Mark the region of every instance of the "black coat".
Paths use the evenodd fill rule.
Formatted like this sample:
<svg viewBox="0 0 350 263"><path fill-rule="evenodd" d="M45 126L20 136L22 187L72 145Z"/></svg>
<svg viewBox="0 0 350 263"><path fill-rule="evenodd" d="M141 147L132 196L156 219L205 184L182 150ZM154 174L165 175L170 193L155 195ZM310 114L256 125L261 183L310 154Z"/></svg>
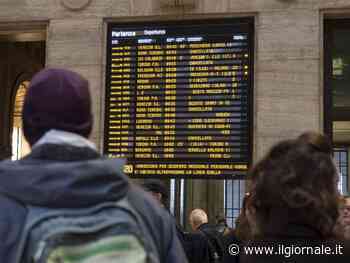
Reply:
<svg viewBox="0 0 350 263"><path fill-rule="evenodd" d="M207 240L202 234L198 233L184 233L183 236L183 241L185 252L187 256L189 263L210 263L210 250L209 245Z"/></svg>

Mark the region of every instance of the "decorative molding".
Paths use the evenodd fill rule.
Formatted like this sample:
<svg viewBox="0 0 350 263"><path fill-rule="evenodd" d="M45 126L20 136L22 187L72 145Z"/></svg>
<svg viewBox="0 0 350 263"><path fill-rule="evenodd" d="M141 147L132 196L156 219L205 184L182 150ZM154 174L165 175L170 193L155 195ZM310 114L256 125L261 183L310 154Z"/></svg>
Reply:
<svg viewBox="0 0 350 263"><path fill-rule="evenodd" d="M162 6L173 7L190 6L195 6L196 4L196 0L160 0L161 7Z"/></svg>
<svg viewBox="0 0 350 263"><path fill-rule="evenodd" d="M62 0L60 1L62 5L63 6L67 9L73 11L79 11L84 9L93 1L91 0Z"/></svg>

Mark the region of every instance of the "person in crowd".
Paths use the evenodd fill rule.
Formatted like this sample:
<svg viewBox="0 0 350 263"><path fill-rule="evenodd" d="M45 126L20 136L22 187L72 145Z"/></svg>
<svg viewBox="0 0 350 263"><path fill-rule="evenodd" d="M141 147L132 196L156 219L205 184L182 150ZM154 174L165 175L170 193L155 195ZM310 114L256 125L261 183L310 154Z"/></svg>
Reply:
<svg viewBox="0 0 350 263"><path fill-rule="evenodd" d="M150 193L160 206L170 213L169 208L168 210L169 204L169 198L168 191L165 185L161 180L157 179L145 179L141 186L146 192ZM177 224L175 220L171 214L171 217L174 222L175 223L178 237L182 244L185 251L186 252L185 238L185 234L181 226Z"/></svg>
<svg viewBox="0 0 350 263"><path fill-rule="evenodd" d="M224 250L223 239L222 234L217 231L216 226L208 223L208 217L205 211L197 208L193 210L190 214L189 220L192 230L203 235L207 240L210 250L210 262L221 262L223 257Z"/></svg>
<svg viewBox="0 0 350 263"><path fill-rule="evenodd" d="M123 164L117 160L108 160L100 155L93 144L88 139L92 129L93 121L88 81L78 74L69 70L53 68L47 68L35 75L32 80L24 100L23 113L23 132L32 149L29 155L18 161L5 161L0 163L0 206L2 211L0 215L0 256L1 262L11 263L15 262L15 257L20 245L19 242L27 215L27 206L38 206L44 208L52 208L77 209L91 207L107 202L114 202L123 198L127 199L133 208L137 211L152 237L160 262L187 262L184 252L176 234L175 226L171 224L170 215L157 205L155 201L140 188L130 183L128 179L123 173Z"/></svg>
<svg viewBox="0 0 350 263"><path fill-rule="evenodd" d="M205 211L201 209L193 209L195 210L191 211L189 219L189 222L193 231L197 231L198 230L202 227L210 226L208 223L208 217Z"/></svg>
<svg viewBox="0 0 350 263"><path fill-rule="evenodd" d="M232 230L228 225L226 219L223 215L217 215L216 218L216 223L215 225L216 231L224 237L225 236Z"/></svg>
<svg viewBox="0 0 350 263"><path fill-rule="evenodd" d="M338 198L339 194L337 188L338 174L332 158L332 147L330 141L323 135L309 132L303 134L296 139L283 141L273 146L263 159L257 163L249 173L250 185L247 209L250 215L247 219L250 226L255 225L255 231L252 231L252 237L254 241L267 240L285 242L289 245L298 245L302 244L313 245L312 241L324 241L333 240L338 238L334 230L339 215L338 208ZM274 259L269 255L261 255L253 257L244 255L240 258L240 262L264 262ZM292 254L290 260L294 262L299 262L300 258L294 258ZM280 262L281 256L276 256Z"/></svg>
<svg viewBox="0 0 350 263"><path fill-rule="evenodd" d="M190 263L209 263L211 262L211 258L210 253L211 253L211 249L206 238L200 233L192 232L183 232L184 248L187 256Z"/></svg>
<svg viewBox="0 0 350 263"><path fill-rule="evenodd" d="M239 215L236 221L236 228L234 232L234 237L243 242L251 239L252 238L254 225L254 223L252 227L249 223L249 221L253 223L253 220L249 219L251 218L251 214L249 212L247 208L247 204L249 201L250 194L248 191L247 194L246 192L242 201L242 207Z"/></svg>
<svg viewBox="0 0 350 263"><path fill-rule="evenodd" d="M209 263L209 256L210 250L207 241L201 234L197 233L193 233L187 232L177 223L176 226L178 237L182 244L189 262L192 263ZM153 196L162 207L168 210L169 202L169 197L167 189L165 185L161 180L157 179L144 179L146 180L142 183L142 187Z"/></svg>
<svg viewBox="0 0 350 263"><path fill-rule="evenodd" d="M344 233L345 239L350 240L350 196L345 196L344 198L345 200L344 205L342 208L342 220L344 227L345 231Z"/></svg>
<svg viewBox="0 0 350 263"><path fill-rule="evenodd" d="M346 240L350 240L350 196L345 196L343 197L342 198L342 203L340 209L340 223L342 231L343 231L344 237Z"/></svg>
<svg viewBox="0 0 350 263"><path fill-rule="evenodd" d="M235 222L236 226L236 229L231 229L227 235L225 235L223 243L224 244L223 263L228 263L239 262L239 255L234 255L230 253L230 247L236 245L241 246L245 242L250 240L252 236L252 231L248 221L247 217L249 217L249 213L247 210L247 204L250 194L248 191L244 196L242 203L242 207L239 215Z"/></svg>
<svg viewBox="0 0 350 263"><path fill-rule="evenodd" d="M160 180L156 179L145 179L145 181L142 185L142 187L154 197L161 205L163 207L167 209L168 209L169 205L169 196L167 188L164 183Z"/></svg>

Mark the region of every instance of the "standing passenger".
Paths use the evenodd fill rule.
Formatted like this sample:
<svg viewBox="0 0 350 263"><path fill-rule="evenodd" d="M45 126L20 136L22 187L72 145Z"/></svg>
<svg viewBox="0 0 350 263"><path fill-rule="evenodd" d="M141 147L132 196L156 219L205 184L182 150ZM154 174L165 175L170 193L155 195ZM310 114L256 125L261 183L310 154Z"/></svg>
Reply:
<svg viewBox="0 0 350 263"><path fill-rule="evenodd" d="M208 243L205 237L198 233L193 233L185 232L180 225L176 224L176 226L178 237L182 244L188 260L191 263L210 263L210 251ZM169 203L168 196L168 192L165 185L161 180L153 179L145 179L145 181L142 185L143 188L153 196L161 206L168 210Z"/></svg>
<svg viewBox="0 0 350 263"><path fill-rule="evenodd" d="M191 213L189 219L190 224L195 233L199 233L206 238L209 245L210 251L210 262L216 262L214 263L222 262L223 255L224 251L223 252L224 248L222 236L217 230L215 225L208 224L208 217L205 211L201 209L194 209Z"/></svg>
<svg viewBox="0 0 350 263"><path fill-rule="evenodd" d="M343 232L345 239L350 240L350 196L344 196L343 199L343 203L341 207L340 208L340 223L342 227Z"/></svg>
<svg viewBox="0 0 350 263"><path fill-rule="evenodd" d="M0 164L0 206L2 211L0 215L0 262L13 263L23 263L36 262L44 257L55 262L68 262L65 258L83 258L92 262L127 262L140 262L146 255L150 262L186 262L185 256L176 234L175 226L171 223L170 216L140 189L130 183L122 171L122 164L116 160L107 160L100 155L93 144L88 140L93 124L88 81L76 73L67 70L50 68L42 70L32 80L25 98L23 110L23 125L24 135L33 150L27 157L15 162L5 161ZM38 219L38 215L45 215L45 220L38 220L30 231L24 227L30 227L27 220ZM129 230L137 227L136 236L143 236L143 239L135 238ZM30 242L38 237L43 238L42 242ZM43 236L48 233L52 234L49 239ZM140 246L151 250L145 252ZM118 228L113 227L114 221ZM121 218L114 216L121 214ZM97 228L88 228L92 225ZM84 233L87 229L90 233ZM74 245L74 249L69 249ZM101 255L96 253L106 253Z"/></svg>

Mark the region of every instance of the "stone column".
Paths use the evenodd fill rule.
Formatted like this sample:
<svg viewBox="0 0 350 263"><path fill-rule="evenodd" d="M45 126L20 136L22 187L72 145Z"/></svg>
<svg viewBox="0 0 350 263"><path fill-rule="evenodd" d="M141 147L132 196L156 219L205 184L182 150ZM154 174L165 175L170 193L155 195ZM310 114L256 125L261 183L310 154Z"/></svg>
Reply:
<svg viewBox="0 0 350 263"><path fill-rule="evenodd" d="M103 85L103 77L102 72L104 67L104 63L102 58L103 40L103 23L102 19L67 19L51 20L49 27L47 41L47 66L61 67L75 71L83 75L89 81L92 100L94 123L93 130L90 137L99 148L101 145L101 139L103 139L101 118L102 116L101 100L104 88Z"/></svg>

